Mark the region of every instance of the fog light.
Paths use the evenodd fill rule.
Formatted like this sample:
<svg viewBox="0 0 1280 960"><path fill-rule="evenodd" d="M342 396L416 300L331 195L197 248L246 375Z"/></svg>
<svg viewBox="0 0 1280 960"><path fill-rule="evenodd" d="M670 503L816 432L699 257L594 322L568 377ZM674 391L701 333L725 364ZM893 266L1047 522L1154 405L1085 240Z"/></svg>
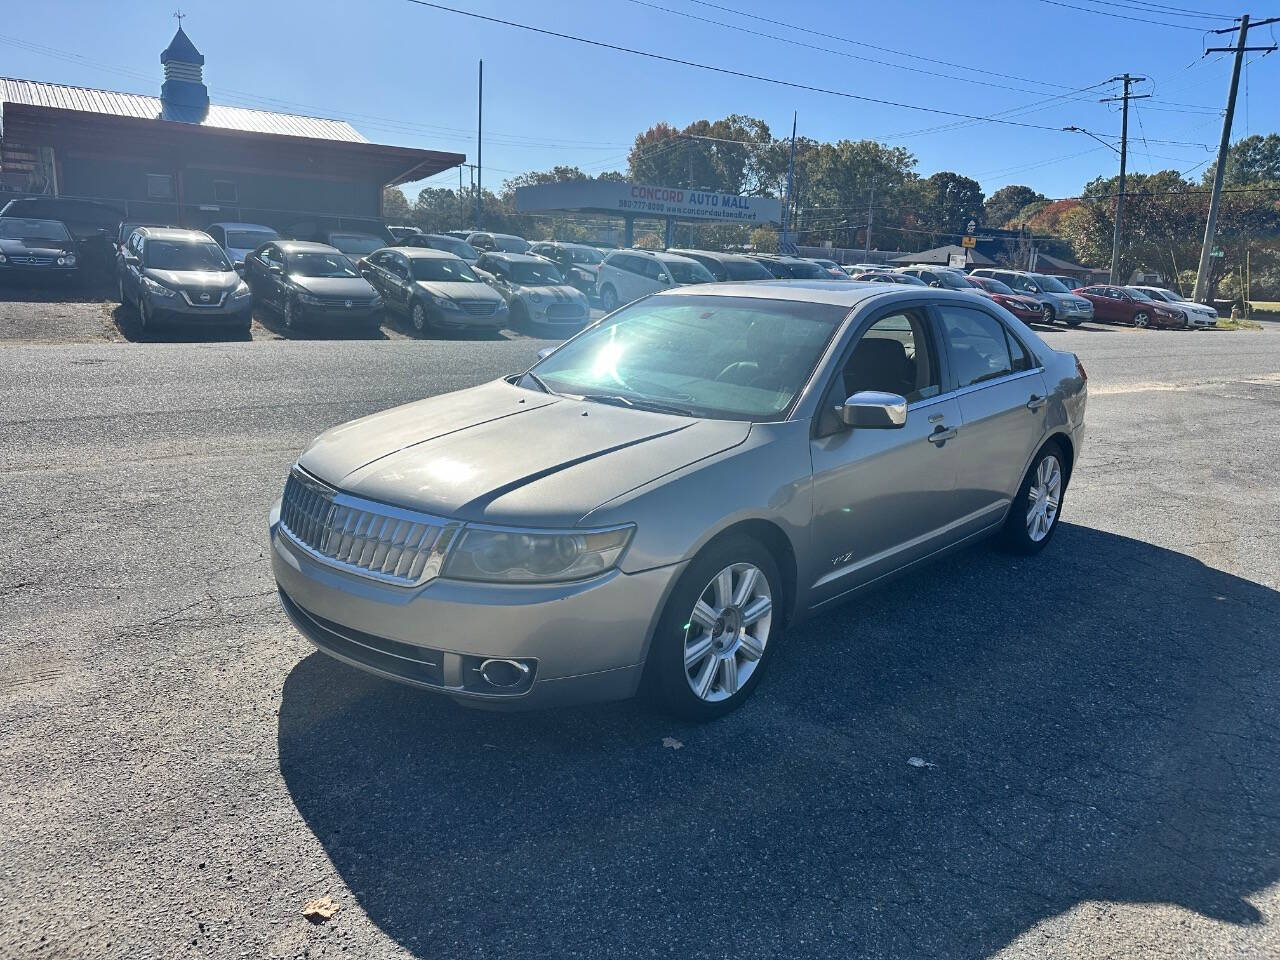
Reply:
<svg viewBox="0 0 1280 960"><path fill-rule="evenodd" d="M507 689L517 687L524 683L530 672L529 666L519 661L503 659L487 659L479 666L478 671L486 683L494 688Z"/></svg>

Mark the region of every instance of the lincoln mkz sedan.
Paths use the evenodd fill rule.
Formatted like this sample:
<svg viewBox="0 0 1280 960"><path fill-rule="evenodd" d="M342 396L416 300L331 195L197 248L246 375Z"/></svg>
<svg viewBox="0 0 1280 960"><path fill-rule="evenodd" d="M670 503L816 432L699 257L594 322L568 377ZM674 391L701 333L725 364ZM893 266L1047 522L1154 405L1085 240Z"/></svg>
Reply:
<svg viewBox="0 0 1280 960"><path fill-rule="evenodd" d="M359 419L323 434L298 458L270 518L271 558L282 604L297 627L321 650L354 666L476 705L513 708L624 698L644 690L677 715L706 720L733 709L749 696L784 637L783 628L915 564L993 534L1015 552L1035 553L1052 540L1084 434L1086 376L1075 355L1054 350L994 302L949 290L838 281L767 282L678 288L637 301L590 326L520 374Z"/></svg>

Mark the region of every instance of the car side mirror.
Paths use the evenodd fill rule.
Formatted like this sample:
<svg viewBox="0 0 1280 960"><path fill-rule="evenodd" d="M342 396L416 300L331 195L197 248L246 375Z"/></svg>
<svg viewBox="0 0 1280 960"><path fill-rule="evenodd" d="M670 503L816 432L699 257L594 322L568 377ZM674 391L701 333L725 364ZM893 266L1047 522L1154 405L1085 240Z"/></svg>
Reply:
<svg viewBox="0 0 1280 960"><path fill-rule="evenodd" d="M1041 291L1039 289L1036 285L1032 284L1027 286L1027 292L1033 294L1037 294Z"/></svg>
<svg viewBox="0 0 1280 960"><path fill-rule="evenodd" d="M835 407L836 414L841 423L850 428L879 429L896 429L904 426L907 418L907 401L902 395L877 391L859 391L846 399L844 403Z"/></svg>
<svg viewBox="0 0 1280 960"><path fill-rule="evenodd" d="M928 286L935 288L940 288L941 286L940 282L934 281L929 282Z"/></svg>
<svg viewBox="0 0 1280 960"><path fill-rule="evenodd" d="M268 262L267 267L268 271L274 274L279 274L283 273L283 265L273 262Z"/></svg>
<svg viewBox="0 0 1280 960"><path fill-rule="evenodd" d="M243 272L245 266L245 262L243 259L234 261L233 266L236 272L241 273Z"/></svg>

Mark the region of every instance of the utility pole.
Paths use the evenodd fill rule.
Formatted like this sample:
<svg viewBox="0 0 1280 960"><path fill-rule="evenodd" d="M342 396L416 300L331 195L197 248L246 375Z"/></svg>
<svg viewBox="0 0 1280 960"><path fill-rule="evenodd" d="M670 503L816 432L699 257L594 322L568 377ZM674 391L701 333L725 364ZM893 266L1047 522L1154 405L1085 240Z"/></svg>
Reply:
<svg viewBox="0 0 1280 960"><path fill-rule="evenodd" d="M1240 18L1238 43L1233 47L1211 48L1204 51L1205 55L1216 52L1234 52L1233 69L1220 141L1207 221L1192 299L1199 302L1208 300L1210 267L1215 240L1217 214L1223 181L1241 69L1244 53L1251 51L1274 51L1276 46L1247 48L1246 43L1250 22L1250 17L1246 14ZM1280 16L1256 22L1254 27L1280 22ZM1211 31L1217 34L1230 33L1235 27Z"/></svg>
<svg viewBox="0 0 1280 960"><path fill-rule="evenodd" d="M789 241L789 211L792 201L795 149L796 126L798 111L793 113L793 129L791 139L789 164L784 202L782 213L782 249L785 250Z"/></svg>
<svg viewBox="0 0 1280 960"><path fill-rule="evenodd" d="M478 90L478 118L477 141L476 181L475 204L475 228L480 230L481 226L482 203L481 199L482 189L482 129L483 107L483 60L479 61Z"/></svg>
<svg viewBox="0 0 1280 960"><path fill-rule="evenodd" d="M1119 77L1113 77L1112 80L1123 80L1123 94L1119 97L1105 98L1099 102L1122 101L1122 132L1121 137L1119 183L1114 225L1112 254L1110 268L1110 283L1114 285L1121 282L1118 276L1126 182L1128 112L1129 100L1148 98L1151 94L1131 95L1129 91L1131 83L1145 81L1146 77L1133 77L1127 73Z"/></svg>
<svg viewBox="0 0 1280 960"><path fill-rule="evenodd" d="M871 237L873 221L874 181L870 187L868 205L868 214L866 230L864 257L864 262L869 262L869 256L872 245Z"/></svg>

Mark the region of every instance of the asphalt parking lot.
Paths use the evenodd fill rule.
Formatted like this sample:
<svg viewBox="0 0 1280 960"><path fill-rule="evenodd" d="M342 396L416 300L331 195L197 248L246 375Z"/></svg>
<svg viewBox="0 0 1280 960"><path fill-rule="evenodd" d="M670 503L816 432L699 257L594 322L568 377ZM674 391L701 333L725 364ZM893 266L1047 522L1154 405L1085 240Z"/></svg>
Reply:
<svg viewBox="0 0 1280 960"><path fill-rule="evenodd" d="M1078 352L1090 374L1089 437L1052 547L1028 561L976 547L790 632L752 702L726 720L702 728L675 723L636 703L513 716L473 712L351 670L313 651L279 611L266 555L266 514L297 451L324 427L397 403L477 383L530 363L540 339L164 343L64 342L0 347L0 623L0 956L7 957L1059 957L1280 956L1280 910L1280 500L1273 455L1280 409L1280 331L1184 334L1092 327L1044 333L1053 345ZM303 919L303 903L327 895L340 909L325 925Z"/></svg>

